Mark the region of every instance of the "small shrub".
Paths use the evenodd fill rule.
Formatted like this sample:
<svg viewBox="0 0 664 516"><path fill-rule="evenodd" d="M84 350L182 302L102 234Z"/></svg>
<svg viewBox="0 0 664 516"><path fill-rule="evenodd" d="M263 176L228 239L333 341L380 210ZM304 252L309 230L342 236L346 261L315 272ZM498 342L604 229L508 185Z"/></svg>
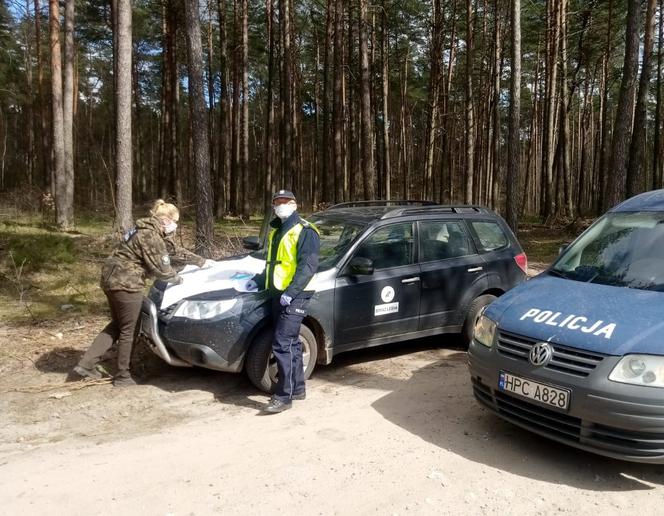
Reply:
<svg viewBox="0 0 664 516"><path fill-rule="evenodd" d="M34 271L52 267L63 263L67 264L74 263L76 259L76 247L72 238L55 234L0 234L0 241L2 242L3 256L11 252L16 263L23 264L26 268Z"/></svg>

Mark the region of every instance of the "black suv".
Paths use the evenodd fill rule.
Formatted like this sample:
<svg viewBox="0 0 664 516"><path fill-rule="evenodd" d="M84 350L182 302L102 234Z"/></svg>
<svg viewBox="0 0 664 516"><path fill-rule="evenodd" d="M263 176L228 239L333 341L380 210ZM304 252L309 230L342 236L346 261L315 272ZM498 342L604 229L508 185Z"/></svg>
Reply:
<svg viewBox="0 0 664 516"><path fill-rule="evenodd" d="M393 201L369 201L339 204L307 218L320 230L321 248L319 269L313 280L316 291L301 329L304 357L305 376L309 377L316 363L329 364L335 354L351 350L445 333L462 333L466 341L470 340L475 322L487 304L526 279L527 259L514 235L502 218L486 208L475 206L446 206L425 202ZM183 270L184 284L172 286L157 281L144 301L140 333L154 352L168 363L177 366L197 366L231 372L246 371L251 381L262 390L270 391L276 382L276 366L271 356L272 329L267 292L241 292L247 279L263 269L265 253L264 238L245 239L245 247L256 249L253 253L219 261L215 268Z"/></svg>

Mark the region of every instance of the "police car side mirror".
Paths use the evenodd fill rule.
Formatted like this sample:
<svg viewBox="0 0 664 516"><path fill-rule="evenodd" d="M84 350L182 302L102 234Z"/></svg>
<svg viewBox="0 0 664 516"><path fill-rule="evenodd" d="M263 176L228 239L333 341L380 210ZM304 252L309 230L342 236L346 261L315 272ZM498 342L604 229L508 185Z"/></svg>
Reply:
<svg viewBox="0 0 664 516"><path fill-rule="evenodd" d="M374 264L372 260L368 258L362 257L355 257L350 261L348 269L351 274L360 275L369 275L373 274L374 270Z"/></svg>
<svg viewBox="0 0 664 516"><path fill-rule="evenodd" d="M243 246L245 249L252 250L259 250L261 247L259 239L257 236L249 236L244 238L243 239Z"/></svg>

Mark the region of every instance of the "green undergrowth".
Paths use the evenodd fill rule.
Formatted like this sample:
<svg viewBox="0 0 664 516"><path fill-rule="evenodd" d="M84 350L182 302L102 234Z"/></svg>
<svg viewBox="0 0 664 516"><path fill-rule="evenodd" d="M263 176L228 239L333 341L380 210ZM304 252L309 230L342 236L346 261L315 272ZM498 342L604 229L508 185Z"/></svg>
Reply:
<svg viewBox="0 0 664 516"><path fill-rule="evenodd" d="M538 263L549 264L553 262L559 253L560 246L573 240L576 236L575 234L561 230L556 230L539 226L524 226L520 228L518 235L519 240L527 255L530 263Z"/></svg>
<svg viewBox="0 0 664 516"><path fill-rule="evenodd" d="M74 229L66 232L59 231L52 225L46 224L38 217L25 216L7 220L0 220L0 322L6 324L33 324L45 321L75 321L83 317L107 313L106 299L98 285L101 266L104 259L111 252L119 237L118 233L113 230L113 219L96 214L77 217ZM258 234L262 220L258 217L247 220L229 218L215 221L215 259L242 251L241 239L246 236ZM190 219L182 219L176 238L182 246L193 249L195 223Z"/></svg>
<svg viewBox="0 0 664 516"><path fill-rule="evenodd" d="M104 295L98 287L99 263L108 247L107 236L111 231L110 224L94 218L79 220L72 231L61 232L37 219L26 217L9 221L0 221L0 317L4 323L32 324L51 319L70 319L98 312L104 302Z"/></svg>

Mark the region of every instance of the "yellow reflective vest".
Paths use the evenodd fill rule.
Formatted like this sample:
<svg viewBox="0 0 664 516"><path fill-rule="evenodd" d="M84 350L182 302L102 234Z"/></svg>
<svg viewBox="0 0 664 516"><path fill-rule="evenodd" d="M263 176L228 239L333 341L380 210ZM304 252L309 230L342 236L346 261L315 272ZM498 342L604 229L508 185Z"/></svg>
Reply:
<svg viewBox="0 0 664 516"><path fill-rule="evenodd" d="M275 260L271 261L273 242L278 229L272 229L269 234L268 239L268 246L266 267L265 286L266 289L272 286L280 291L284 291L290 284L295 274L297 267L297 245L300 234L305 227L309 227L319 233L318 229L313 225L305 221L300 221L291 228L284 234L279 242L276 255Z"/></svg>

